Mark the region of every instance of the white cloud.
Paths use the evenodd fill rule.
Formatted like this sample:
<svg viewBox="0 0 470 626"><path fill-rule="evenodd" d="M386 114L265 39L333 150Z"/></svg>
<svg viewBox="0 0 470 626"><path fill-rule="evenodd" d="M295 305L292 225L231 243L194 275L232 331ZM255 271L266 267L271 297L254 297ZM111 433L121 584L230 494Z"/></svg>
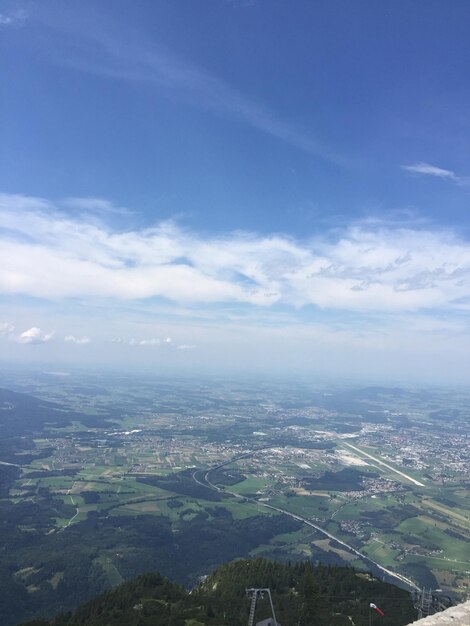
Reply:
<svg viewBox="0 0 470 626"><path fill-rule="evenodd" d="M43 332L40 328L36 327L32 327L19 335L16 339L18 343L25 344L41 344L49 342L53 338L55 331L47 333Z"/></svg>
<svg viewBox="0 0 470 626"><path fill-rule="evenodd" d="M140 340L138 343L138 345L145 346L152 346L161 345L161 343L162 343L160 339L152 338L153 339L148 339Z"/></svg>
<svg viewBox="0 0 470 626"><path fill-rule="evenodd" d="M112 338L111 342L113 343L129 345L138 346L155 346L168 345L172 343L172 339L168 337L163 339L157 338L150 338L140 339L125 337Z"/></svg>
<svg viewBox="0 0 470 626"><path fill-rule="evenodd" d="M192 344L182 344L177 346L177 349L182 350L191 350L196 348L196 345Z"/></svg>
<svg viewBox="0 0 470 626"><path fill-rule="evenodd" d="M120 231L87 218L72 219L47 200L4 195L0 200L0 253L3 260L0 269L0 290L6 294L21 294L49 300L81 298L85 302L106 300L106 305L160 298L193 307L227 306L224 315L242 305L254 311L277 304L287 305L295 309L308 305L334 310L391 313L422 310L456 310L470 304L470 243L450 232L416 228L397 228L365 223L348 227L341 233L333 231L309 240L297 241L285 235L262 236L251 233L228 233L217 236L202 236L182 229L171 223L161 223L147 229ZM141 339L115 339L128 344L153 341L145 337Z"/></svg>
<svg viewBox="0 0 470 626"><path fill-rule="evenodd" d="M20 26L27 18L27 13L22 9L18 9L9 13L0 13L0 27L15 26Z"/></svg>
<svg viewBox="0 0 470 626"><path fill-rule="evenodd" d="M114 214L123 215L129 215L133 212L123 207L117 207L110 201L106 199L93 197L72 197L70 198L66 198L63 202L64 206L85 211Z"/></svg>
<svg viewBox="0 0 470 626"><path fill-rule="evenodd" d="M469 180L467 178L457 175L454 171L441 168L424 162L420 162L412 165L401 166L403 170L413 173L436 177L452 181L459 184L466 184Z"/></svg>
<svg viewBox="0 0 470 626"><path fill-rule="evenodd" d="M14 333L15 329L15 326L7 322L0 322L0 337L3 336L10 336Z"/></svg>
<svg viewBox="0 0 470 626"><path fill-rule="evenodd" d="M72 335L68 335L64 337L64 341L68 343L71 343L79 345L84 345L88 344L92 341L89 337L85 336L80 337L76 337Z"/></svg>
<svg viewBox="0 0 470 626"><path fill-rule="evenodd" d="M112 343L128 345L135 345L139 343L138 341L132 338L124 337L116 337L111 339Z"/></svg>

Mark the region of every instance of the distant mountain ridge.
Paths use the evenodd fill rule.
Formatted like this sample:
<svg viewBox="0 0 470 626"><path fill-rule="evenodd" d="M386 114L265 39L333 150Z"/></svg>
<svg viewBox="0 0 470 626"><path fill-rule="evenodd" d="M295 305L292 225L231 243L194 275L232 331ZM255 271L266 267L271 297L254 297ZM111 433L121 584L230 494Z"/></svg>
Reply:
<svg viewBox="0 0 470 626"><path fill-rule="evenodd" d="M155 573L144 574L99 596L70 613L48 620L33 620L22 626L245 626L248 620L249 602L245 590L251 587L270 587L278 622L284 626L363 626L369 623L370 602L379 605L385 615L371 614L372 623L382 626L404 626L417 618L409 592L349 568L326 566L314 566L310 562L282 563L261 559L251 560L241 559L221 566L191 591ZM271 617L267 598L258 602L255 622Z"/></svg>

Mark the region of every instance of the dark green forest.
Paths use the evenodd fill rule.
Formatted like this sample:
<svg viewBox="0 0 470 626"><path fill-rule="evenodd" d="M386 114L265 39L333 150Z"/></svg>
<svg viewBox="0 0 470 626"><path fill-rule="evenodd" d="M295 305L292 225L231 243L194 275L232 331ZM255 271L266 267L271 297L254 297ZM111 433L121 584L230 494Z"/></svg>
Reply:
<svg viewBox="0 0 470 626"><path fill-rule="evenodd" d="M33 620L27 626L246 626L250 602L245 589L252 587L267 587L271 589L277 621L283 626L351 626L365 626L369 624L370 601L379 605L385 613L385 618L374 612L371 616L371 623L383 626L403 626L417 618L408 592L348 568L329 566L315 566L308 562L290 564L258 559L254 560L238 560L220 567L190 592L159 574L144 574L92 600L73 613L68 613L49 620ZM269 604L266 597L257 603L256 622L271 616Z"/></svg>
<svg viewBox="0 0 470 626"><path fill-rule="evenodd" d="M284 516L256 516L240 520L235 519L223 508L214 510L215 517L209 521L208 514L203 511L189 521L182 520L174 527L166 517L153 515L101 517L97 514L90 514L87 520L75 524L63 532L45 533L51 517L59 507L70 507L62 502L44 494L42 502L14 504L4 501L0 510L2 533L0 537L1 562L0 573L0 613L3 626L11 626L36 615L50 615L71 609L110 588L109 569L118 572L121 579L126 580L148 571L157 570L181 584L191 586L203 575L225 562L248 553L261 542L267 542L278 534L299 529L299 523ZM34 519L38 528L33 532L22 531L18 527ZM16 573L25 571L24 577Z"/></svg>

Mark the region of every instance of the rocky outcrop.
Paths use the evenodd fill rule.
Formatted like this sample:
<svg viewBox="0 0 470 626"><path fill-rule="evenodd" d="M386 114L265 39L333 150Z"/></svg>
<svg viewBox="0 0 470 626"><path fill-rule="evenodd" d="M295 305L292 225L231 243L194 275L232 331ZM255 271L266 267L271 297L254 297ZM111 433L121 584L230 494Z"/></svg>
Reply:
<svg viewBox="0 0 470 626"><path fill-rule="evenodd" d="M444 611L422 619L413 623L413 626L416 624L419 626L470 626L470 601L464 602L466 603L451 607Z"/></svg>

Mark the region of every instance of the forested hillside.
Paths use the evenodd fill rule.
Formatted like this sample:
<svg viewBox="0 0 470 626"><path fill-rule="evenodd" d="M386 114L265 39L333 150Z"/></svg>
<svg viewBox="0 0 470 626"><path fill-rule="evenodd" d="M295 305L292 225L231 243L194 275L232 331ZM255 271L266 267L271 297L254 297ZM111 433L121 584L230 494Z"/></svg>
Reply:
<svg viewBox="0 0 470 626"><path fill-rule="evenodd" d="M246 626L250 603L245 590L250 587L267 587L271 589L277 619L282 626L365 626L369 624L370 602L380 605L385 614L384 618L374 611L370 616L372 623L384 626L402 626L414 620L415 614L410 596L406 591L348 568L324 566L314 566L310 563L283 564L263 559L251 560L238 560L220 567L190 592L158 574L144 574L98 597L77 610L49 621L37 620L29 622L29 626ZM256 621L270 617L269 601L265 598L257 603Z"/></svg>

